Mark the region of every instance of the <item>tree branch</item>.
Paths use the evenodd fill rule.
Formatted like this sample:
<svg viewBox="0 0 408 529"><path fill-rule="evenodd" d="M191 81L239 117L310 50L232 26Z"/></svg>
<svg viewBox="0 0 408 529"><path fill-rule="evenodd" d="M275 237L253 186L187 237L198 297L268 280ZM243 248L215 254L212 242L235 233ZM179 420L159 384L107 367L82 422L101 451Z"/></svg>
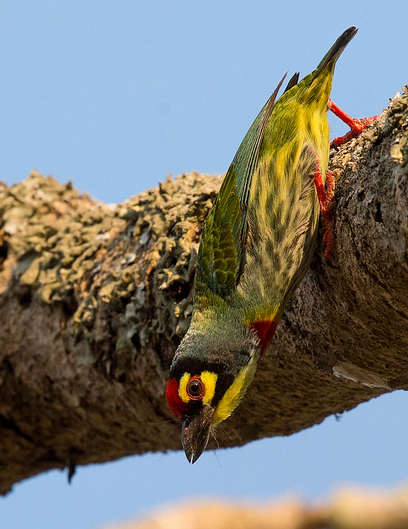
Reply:
<svg viewBox="0 0 408 529"><path fill-rule="evenodd" d="M179 342L188 327L192 308L192 287L197 248L203 223L220 185L220 179L192 173L171 179L118 206L109 206L79 195L72 187L34 173L23 182L10 187L0 183L0 428L0 493L6 493L14 482L52 468L60 468L115 459L131 454L180 448L180 427L167 408L164 397L168 366ZM291 303L242 405L216 434L218 446L239 445L260 437L289 434L322 421L328 415L342 412L387 391L408 387L408 277L407 254L408 226L408 94L393 99L389 109L358 138L331 155L331 167L337 178L335 224L335 261L325 262L319 246L310 270Z"/></svg>

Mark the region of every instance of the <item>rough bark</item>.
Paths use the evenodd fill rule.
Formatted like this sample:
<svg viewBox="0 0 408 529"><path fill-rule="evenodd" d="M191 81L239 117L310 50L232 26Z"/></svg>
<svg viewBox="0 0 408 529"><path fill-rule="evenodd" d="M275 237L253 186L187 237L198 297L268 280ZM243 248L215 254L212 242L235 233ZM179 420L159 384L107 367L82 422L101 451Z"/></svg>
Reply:
<svg viewBox="0 0 408 529"><path fill-rule="evenodd" d="M0 183L0 493L6 493L15 482L46 470L115 459L131 454L180 448L180 427L166 407L164 396L168 367L176 347L188 327L191 314L192 287L198 241L205 218L220 185L220 179L194 173L167 180L158 187L116 206L107 206L78 193L71 187L34 173L23 182L10 187ZM322 421L328 415L344 411L385 392L408 387L408 267L407 263L408 209L408 95L404 93L393 100L388 110L358 138L331 155L331 168L337 177L335 224L335 260L326 263L319 245L311 268L287 310L270 349L261 361L255 380L241 406L216 434L218 447L238 445L267 436L287 435Z"/></svg>
<svg viewBox="0 0 408 529"><path fill-rule="evenodd" d="M189 500L179 506L164 508L145 516L143 520L110 526L104 529L189 529L193 525L195 529L224 529L233 527L235 529L406 529L408 525L408 490L406 487L389 492L380 490L362 490L355 488L349 488L338 491L329 498L312 504L293 498L267 503L223 502L219 500Z"/></svg>

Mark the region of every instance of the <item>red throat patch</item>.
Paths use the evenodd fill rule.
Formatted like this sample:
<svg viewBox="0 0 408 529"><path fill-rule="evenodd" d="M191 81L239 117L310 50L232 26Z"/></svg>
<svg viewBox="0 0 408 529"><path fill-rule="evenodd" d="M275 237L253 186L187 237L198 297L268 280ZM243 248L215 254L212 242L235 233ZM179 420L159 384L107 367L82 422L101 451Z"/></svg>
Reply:
<svg viewBox="0 0 408 529"><path fill-rule="evenodd" d="M261 320L259 321L251 322L249 325L250 328L255 331L260 341L261 350L260 353L262 357L273 337L277 327L278 322L271 320Z"/></svg>

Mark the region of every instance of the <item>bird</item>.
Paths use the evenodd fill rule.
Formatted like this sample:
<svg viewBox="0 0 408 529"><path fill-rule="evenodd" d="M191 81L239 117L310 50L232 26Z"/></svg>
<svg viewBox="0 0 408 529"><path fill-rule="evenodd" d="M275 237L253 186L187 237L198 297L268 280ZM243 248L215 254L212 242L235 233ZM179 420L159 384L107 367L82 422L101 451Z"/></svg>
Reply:
<svg viewBox="0 0 408 529"><path fill-rule="evenodd" d="M193 312L190 327L177 349L171 364L166 393L168 407L182 423L181 442L188 461L193 464L204 451L215 426L229 417L241 401L254 376L258 363L272 339L287 303L307 271L316 248L320 214L326 219L326 229L330 229L333 178L328 169L330 138L327 111L331 110L341 117L346 115L351 129L344 141L358 134L371 120L355 120L340 110L330 99L335 63L358 29L351 26L336 41L314 71L300 81L296 72L289 81L282 95L276 99L287 74L281 80L247 132L227 172L213 206L205 222L198 251L194 287ZM327 247L332 245L332 236L326 236ZM337 138L336 146L342 144L342 138Z"/></svg>

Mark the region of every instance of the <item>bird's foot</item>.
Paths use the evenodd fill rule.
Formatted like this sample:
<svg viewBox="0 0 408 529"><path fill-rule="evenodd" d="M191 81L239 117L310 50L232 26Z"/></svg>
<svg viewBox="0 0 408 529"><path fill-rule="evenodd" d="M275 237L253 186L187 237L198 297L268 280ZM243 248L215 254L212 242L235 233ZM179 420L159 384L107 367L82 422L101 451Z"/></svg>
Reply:
<svg viewBox="0 0 408 529"><path fill-rule="evenodd" d="M332 259L332 254L334 246L334 221L333 212L334 184L333 171L326 171L326 188L323 182L322 176L319 164L317 163L314 175L314 179L320 206L321 212L324 220L325 230L323 237L323 243L325 246L324 258L330 262Z"/></svg>
<svg viewBox="0 0 408 529"><path fill-rule="evenodd" d="M337 147L349 141L357 136L374 120L379 116L376 116L360 119L353 118L346 113L341 109L329 98L328 109L331 111L345 123L349 126L351 130L343 136L334 138L329 146L332 148Z"/></svg>

